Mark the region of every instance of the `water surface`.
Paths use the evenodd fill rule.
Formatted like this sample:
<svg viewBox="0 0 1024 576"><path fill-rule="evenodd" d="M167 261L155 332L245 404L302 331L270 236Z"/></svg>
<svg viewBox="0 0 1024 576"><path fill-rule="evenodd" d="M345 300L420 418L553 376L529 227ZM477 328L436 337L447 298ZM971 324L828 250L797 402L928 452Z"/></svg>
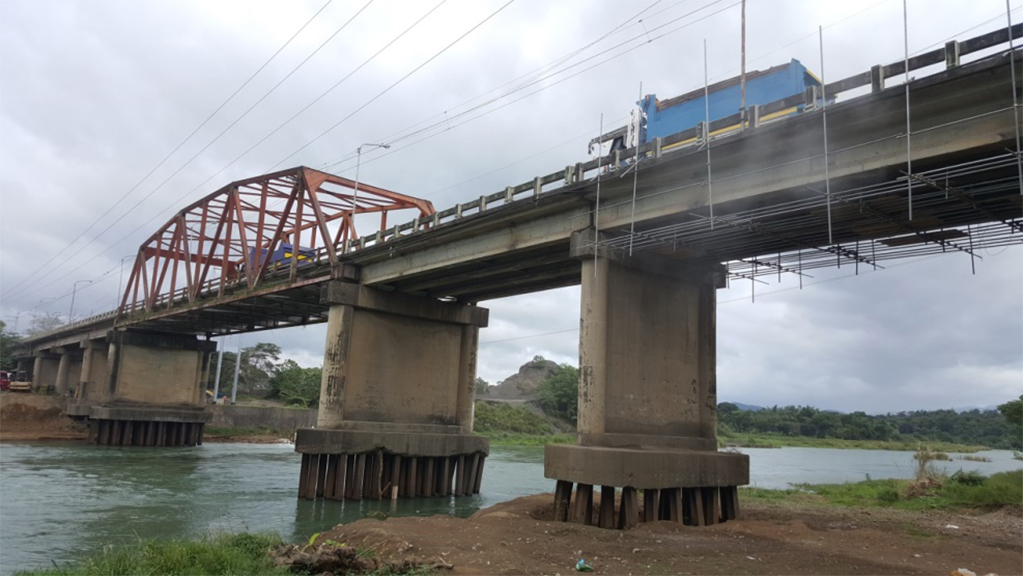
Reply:
<svg viewBox="0 0 1024 576"><path fill-rule="evenodd" d="M110 545L142 538L180 538L226 531L273 531L292 541L304 541L309 535L378 510L393 515L471 514L481 508L524 495L552 491L554 482L543 477L543 447L493 447L486 463L481 493L471 497L348 502L298 500L296 496L300 458L291 444L211 444L189 448L124 448L47 442L0 444L0 574L7 575L15 570L67 562ZM750 456L752 485L782 489L790 484L856 481L866 478L912 478L916 466L910 452L805 448L743 449ZM994 461L987 463L960 461L937 463L951 473L959 468L990 473L1021 468L1008 451L979 452Z"/></svg>

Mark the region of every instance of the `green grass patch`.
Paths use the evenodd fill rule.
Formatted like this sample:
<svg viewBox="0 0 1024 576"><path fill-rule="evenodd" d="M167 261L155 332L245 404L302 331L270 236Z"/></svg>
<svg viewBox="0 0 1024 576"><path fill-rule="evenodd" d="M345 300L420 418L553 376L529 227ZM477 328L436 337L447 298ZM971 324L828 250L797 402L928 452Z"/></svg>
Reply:
<svg viewBox="0 0 1024 576"><path fill-rule="evenodd" d="M577 439L576 434L548 434L542 435L520 434L504 432L488 432L480 435L487 437L492 445L505 446L538 446L548 444L568 444L575 443Z"/></svg>
<svg viewBox="0 0 1024 576"><path fill-rule="evenodd" d="M854 440L832 438L822 438L795 436L736 434L719 434L719 444L723 446L749 447L758 448L803 447L845 449L865 449L907 451L916 451L925 446L934 451L947 452L970 453L989 449L983 446L975 446L941 442L901 441Z"/></svg>
<svg viewBox="0 0 1024 576"><path fill-rule="evenodd" d="M63 566L19 572L14 574L29 576L146 576L167 574L245 576L283 575L291 573L285 568L275 567L269 562L268 551L283 542L278 535L241 533L204 538L196 540L142 541L121 547L109 546L102 552Z"/></svg>
<svg viewBox="0 0 1024 576"><path fill-rule="evenodd" d="M524 405L507 404L499 403L476 402L474 416L474 431L484 434L499 433L506 433L528 435L543 435L553 433L553 429L543 416L537 414Z"/></svg>
<svg viewBox="0 0 1024 576"><path fill-rule="evenodd" d="M919 481L896 479L872 480L841 484L802 484L786 490L773 490L757 488L743 489L743 497L764 501L789 501L816 502L827 505L859 507L890 507L913 510L942 509L967 509L989 510L1008 505L1021 506L1024 501L1022 490L1022 470L998 473L985 477L973 472L959 473L947 478Z"/></svg>
<svg viewBox="0 0 1024 576"><path fill-rule="evenodd" d="M291 436L291 432L280 430L273 428L260 426L250 427L226 427L206 426L204 429L204 435L209 436L278 436L282 438L287 438Z"/></svg>

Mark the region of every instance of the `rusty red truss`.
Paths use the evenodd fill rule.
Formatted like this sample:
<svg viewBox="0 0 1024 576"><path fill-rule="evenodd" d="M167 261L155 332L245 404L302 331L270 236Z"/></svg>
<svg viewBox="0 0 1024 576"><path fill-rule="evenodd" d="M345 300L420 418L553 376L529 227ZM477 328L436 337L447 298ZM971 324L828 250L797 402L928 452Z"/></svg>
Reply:
<svg viewBox="0 0 1024 576"><path fill-rule="evenodd" d="M313 264L336 263L357 237L356 214L379 214L380 230L386 230L389 212L414 209L418 214L409 213L409 219L432 215L434 210L431 202L362 183L357 184L351 180L305 167L298 167L231 183L181 210L140 246L119 310L120 317L138 310L170 309L177 303L194 301L201 296L224 293L225 289L240 286L255 288L269 278L294 280L298 271Z"/></svg>

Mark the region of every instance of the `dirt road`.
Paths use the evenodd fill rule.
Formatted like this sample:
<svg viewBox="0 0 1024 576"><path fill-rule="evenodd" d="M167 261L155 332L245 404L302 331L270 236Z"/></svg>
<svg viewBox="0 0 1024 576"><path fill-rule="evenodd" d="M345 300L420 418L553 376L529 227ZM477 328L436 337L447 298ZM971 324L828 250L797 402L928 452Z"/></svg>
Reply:
<svg viewBox="0 0 1024 576"><path fill-rule="evenodd" d="M1022 523L1020 506L985 514L840 508L809 504L744 502L740 519L712 527L689 527L665 521L643 525L625 532L551 521L551 495L536 495L499 504L464 520L445 516L367 519L340 526L320 536L318 542L329 540L372 550L385 562L415 561L453 564L452 574L570 574L580 557L593 567L596 574L946 574L965 567L979 574L1020 574L1022 562Z"/></svg>

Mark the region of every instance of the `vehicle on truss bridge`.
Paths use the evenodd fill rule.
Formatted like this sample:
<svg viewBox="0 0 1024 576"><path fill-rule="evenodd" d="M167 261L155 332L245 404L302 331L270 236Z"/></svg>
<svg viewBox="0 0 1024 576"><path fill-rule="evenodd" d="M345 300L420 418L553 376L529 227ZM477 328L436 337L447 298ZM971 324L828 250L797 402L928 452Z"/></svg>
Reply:
<svg viewBox="0 0 1024 576"><path fill-rule="evenodd" d="M655 94L645 95L637 104L638 108L631 111L629 124L591 140L589 145L591 153L599 141L604 154L627 149L642 144L689 129L736 115L746 107L746 121L755 124L796 114L821 105L821 80L794 58L789 63L774 66L769 69L747 73L744 77L738 76L664 100L659 100ZM806 94L804 101L763 116L759 115L759 107L767 104ZM711 136L740 128L743 119L741 115L735 124L715 128ZM692 139L665 146L665 150L692 143Z"/></svg>

